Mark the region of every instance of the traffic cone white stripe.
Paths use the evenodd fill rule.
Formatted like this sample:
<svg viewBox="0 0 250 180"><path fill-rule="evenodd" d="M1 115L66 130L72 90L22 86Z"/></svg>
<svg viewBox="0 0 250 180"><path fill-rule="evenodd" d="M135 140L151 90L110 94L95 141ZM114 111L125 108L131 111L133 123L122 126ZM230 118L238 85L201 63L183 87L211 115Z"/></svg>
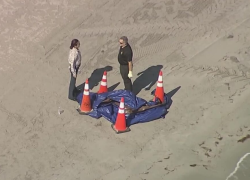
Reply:
<svg viewBox="0 0 250 180"><path fill-rule="evenodd" d="M124 114L124 102L120 102L119 111L118 113L123 114Z"/></svg>
<svg viewBox="0 0 250 180"><path fill-rule="evenodd" d="M84 91L85 90L89 90L89 84L85 83Z"/></svg>
<svg viewBox="0 0 250 180"><path fill-rule="evenodd" d="M103 76L101 81L100 86L98 93L103 93L108 92L107 85L107 73L108 72L104 71Z"/></svg>
<svg viewBox="0 0 250 180"><path fill-rule="evenodd" d="M84 95L89 95L89 91L84 90Z"/></svg>
<svg viewBox="0 0 250 180"><path fill-rule="evenodd" d="M163 84L161 83L157 83L158 88L159 87L163 87Z"/></svg>
<svg viewBox="0 0 250 180"><path fill-rule="evenodd" d="M89 84L87 83L85 83L84 91L84 95L89 95Z"/></svg>
<svg viewBox="0 0 250 180"><path fill-rule="evenodd" d="M123 114L124 114L124 102L120 102L119 111L118 113Z"/></svg>
<svg viewBox="0 0 250 180"><path fill-rule="evenodd" d="M119 109L119 112L117 113L124 114L124 109Z"/></svg>
<svg viewBox="0 0 250 180"><path fill-rule="evenodd" d="M159 87L163 87L163 77L160 75L159 74L157 85Z"/></svg>
<svg viewBox="0 0 250 180"><path fill-rule="evenodd" d="M107 82L101 81L101 85L103 86L107 86Z"/></svg>
<svg viewBox="0 0 250 180"><path fill-rule="evenodd" d="M120 102L120 104L119 108L124 109L124 102Z"/></svg>
<svg viewBox="0 0 250 180"><path fill-rule="evenodd" d="M158 79L159 82L162 82L163 81L163 77L161 76L159 76Z"/></svg>

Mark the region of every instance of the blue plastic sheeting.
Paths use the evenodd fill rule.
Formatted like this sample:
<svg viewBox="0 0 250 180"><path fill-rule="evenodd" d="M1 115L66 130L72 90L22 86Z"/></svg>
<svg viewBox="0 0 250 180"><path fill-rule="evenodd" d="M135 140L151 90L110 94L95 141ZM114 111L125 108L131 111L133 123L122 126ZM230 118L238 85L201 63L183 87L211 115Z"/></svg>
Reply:
<svg viewBox="0 0 250 180"><path fill-rule="evenodd" d="M93 111L87 114L92 117L97 119L101 117L103 117L109 121L114 124L116 120L117 115L119 108L119 103L122 97L124 97L125 108L127 106L132 109L133 109L133 113L125 113L127 126L129 126L138 123L143 123L155 120L160 118L164 118L167 113L167 109L169 109L172 103L172 100L166 94L164 95L165 101L165 103L160 105L160 106L155 107L139 112L136 111L143 106L147 105L148 106L153 106L157 104L158 99L156 99L156 102L152 101L147 101L143 99L138 97L129 91L125 90L116 90L111 92L103 93L99 94L90 92L90 97L93 110ZM81 104L83 93L80 93L77 97L77 101L80 105ZM110 102L102 102L107 99L113 100ZM150 93L153 95L155 90L154 90ZM116 105L115 102L119 102Z"/></svg>

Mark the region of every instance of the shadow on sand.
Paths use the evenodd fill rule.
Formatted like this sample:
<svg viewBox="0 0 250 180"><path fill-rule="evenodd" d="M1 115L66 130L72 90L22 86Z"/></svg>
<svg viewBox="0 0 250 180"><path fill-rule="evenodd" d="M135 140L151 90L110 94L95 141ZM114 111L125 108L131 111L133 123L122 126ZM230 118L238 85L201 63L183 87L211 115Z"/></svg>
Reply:
<svg viewBox="0 0 250 180"><path fill-rule="evenodd" d="M108 88L109 93L110 91L114 91L116 87L121 83L119 82L109 87Z"/></svg>
<svg viewBox="0 0 250 180"><path fill-rule="evenodd" d="M150 90L152 86L156 83L158 79L159 73L163 66L161 65L155 65L157 66L152 66L143 71L138 73L137 76L138 76L133 83L133 92L136 96L144 87L145 89L146 90Z"/></svg>
<svg viewBox="0 0 250 180"><path fill-rule="evenodd" d="M90 77L88 78L89 82L89 87L90 91L92 89L100 83L98 82L101 82L104 71L107 71L108 72L112 70L114 68L111 66L105 66L107 67L95 69L92 73ZM83 83L78 86L77 85L77 89L78 89L82 91L83 91L85 84L85 82Z"/></svg>
<svg viewBox="0 0 250 180"><path fill-rule="evenodd" d="M182 87L180 86L167 93L165 94L170 98L171 98L176 94L174 93L178 93L176 92Z"/></svg>

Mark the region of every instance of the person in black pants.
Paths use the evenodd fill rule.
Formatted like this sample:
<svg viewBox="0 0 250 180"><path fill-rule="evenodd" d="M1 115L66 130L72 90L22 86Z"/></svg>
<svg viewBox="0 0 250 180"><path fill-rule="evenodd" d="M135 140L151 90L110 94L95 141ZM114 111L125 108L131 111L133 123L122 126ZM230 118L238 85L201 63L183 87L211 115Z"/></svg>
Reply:
<svg viewBox="0 0 250 180"><path fill-rule="evenodd" d="M71 42L71 43L68 60L69 64L69 70L71 74L70 84L69 85L69 89L68 98L71 100L76 100L77 95L81 92L81 91L77 89L75 85L76 85L76 80L79 68L81 65L81 54L79 50L80 44L79 40L75 39L74 38Z"/></svg>
<svg viewBox="0 0 250 180"><path fill-rule="evenodd" d="M132 49L128 42L128 38L126 36L122 36L119 40L120 46L120 48L118 56L118 61L120 65L120 71L122 78L124 82L125 90L128 90L132 92L132 83L131 78L133 77L132 73L133 63L132 64L133 53Z"/></svg>

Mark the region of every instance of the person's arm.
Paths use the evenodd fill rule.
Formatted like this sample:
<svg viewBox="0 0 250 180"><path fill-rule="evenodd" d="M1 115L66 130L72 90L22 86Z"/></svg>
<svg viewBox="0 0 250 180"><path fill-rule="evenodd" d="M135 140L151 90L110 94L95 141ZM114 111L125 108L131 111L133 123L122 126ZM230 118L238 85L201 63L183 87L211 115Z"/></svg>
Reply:
<svg viewBox="0 0 250 180"><path fill-rule="evenodd" d="M126 54L127 59L128 63L129 72L128 77L131 78L132 78L133 74L132 76L133 66L133 64L132 59L133 55L132 51L128 51Z"/></svg>
<svg viewBox="0 0 250 180"><path fill-rule="evenodd" d="M133 65L132 61L130 61L128 62L129 70L130 71L134 70L133 69Z"/></svg>

